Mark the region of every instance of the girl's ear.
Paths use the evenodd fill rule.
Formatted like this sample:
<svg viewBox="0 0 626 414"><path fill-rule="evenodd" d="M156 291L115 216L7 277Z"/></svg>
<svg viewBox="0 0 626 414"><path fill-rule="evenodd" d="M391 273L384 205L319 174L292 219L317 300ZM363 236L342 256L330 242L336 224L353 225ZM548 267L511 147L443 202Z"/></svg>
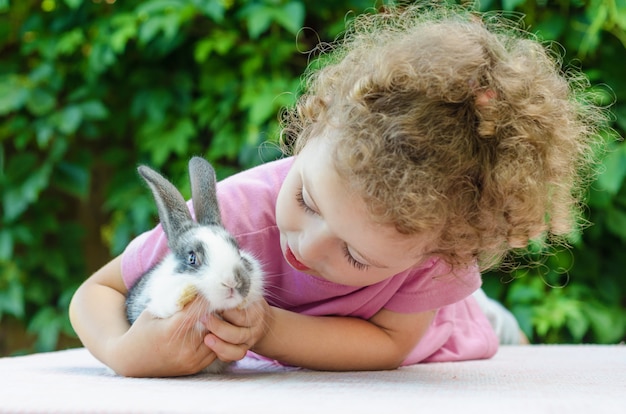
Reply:
<svg viewBox="0 0 626 414"><path fill-rule="evenodd" d="M197 222L203 225L217 225L222 226L221 216L216 191L216 180L215 171L208 161L200 157L193 157L189 163L189 171L193 204Z"/></svg>
<svg viewBox="0 0 626 414"><path fill-rule="evenodd" d="M498 94L494 91L489 89L481 92L476 95L475 102L477 106L482 107L486 106L490 104L492 100L496 99L497 95Z"/></svg>
<svg viewBox="0 0 626 414"><path fill-rule="evenodd" d="M496 91L492 89L486 89L484 90L480 90L476 92L474 100L479 123L477 131L480 136L484 138L489 138L496 135L497 125L497 100L498 96Z"/></svg>

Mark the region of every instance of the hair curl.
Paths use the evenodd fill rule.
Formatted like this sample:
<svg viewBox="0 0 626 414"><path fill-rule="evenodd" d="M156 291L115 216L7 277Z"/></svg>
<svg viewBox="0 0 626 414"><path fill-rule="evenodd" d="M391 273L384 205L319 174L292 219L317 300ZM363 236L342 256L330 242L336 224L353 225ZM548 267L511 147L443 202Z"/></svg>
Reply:
<svg viewBox="0 0 626 414"><path fill-rule="evenodd" d="M307 73L304 92L294 108L284 118L283 139L292 140L294 153L329 128L335 129L334 163L340 176L363 198L376 222L393 225L402 234L437 234L432 251L455 266L477 260L483 269L496 265L509 250L526 248L531 240L545 240L567 235L580 225L582 197L601 143L597 130L606 113L591 102L586 78L576 70L563 73L560 58L516 24L497 15L480 15L464 8L431 5L393 9L356 18L323 67Z"/></svg>

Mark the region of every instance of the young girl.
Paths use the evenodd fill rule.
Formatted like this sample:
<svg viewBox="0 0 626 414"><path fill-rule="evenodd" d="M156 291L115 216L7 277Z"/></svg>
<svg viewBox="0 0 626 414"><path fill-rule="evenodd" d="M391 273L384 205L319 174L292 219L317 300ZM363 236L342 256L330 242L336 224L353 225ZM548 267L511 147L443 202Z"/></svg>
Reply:
<svg viewBox="0 0 626 414"><path fill-rule="evenodd" d="M70 306L71 322L87 349L119 374L131 376L169 376L196 373L217 359L235 362L250 352L287 364L321 370L384 370L424 361L453 361L491 357L499 342L473 294L481 285L480 271L493 266L511 249L524 249L530 241L566 234L576 228L582 183L592 162L595 126L603 119L600 111L578 94L584 84L561 74L557 59L526 33L462 9L416 6L358 18L325 67L308 74L305 93L285 118L284 141L293 146L294 156L260 166L221 181L218 194L225 227L232 232L242 248L251 252L264 264L266 297L242 310L202 316L203 332L193 328L201 311L197 300L169 319L157 319L144 312L131 327L125 319L124 300L129 287L168 252L165 238L160 226L136 238L123 253L89 278L77 291Z"/></svg>

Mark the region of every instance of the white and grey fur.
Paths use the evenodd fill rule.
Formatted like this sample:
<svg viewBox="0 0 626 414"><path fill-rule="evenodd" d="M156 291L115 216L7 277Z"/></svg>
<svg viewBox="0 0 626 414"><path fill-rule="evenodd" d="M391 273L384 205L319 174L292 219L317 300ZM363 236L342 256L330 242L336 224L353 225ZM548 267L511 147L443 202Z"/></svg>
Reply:
<svg viewBox="0 0 626 414"><path fill-rule="evenodd" d="M214 169L204 158L194 157L189 161L189 174L191 182L192 201L197 222L193 219L182 195L169 181L147 166L139 166L138 171L150 187L155 199L161 224L166 235L170 252L154 267L143 275L129 291L126 301L127 317L131 325L145 309L157 318L167 318L181 310L180 298L187 286L192 285L207 304L206 313L241 307L260 298L263 293L263 278L260 264L252 255L240 249L234 237L223 227L216 192L216 181ZM222 371L228 364L217 360L205 370L216 373Z"/></svg>

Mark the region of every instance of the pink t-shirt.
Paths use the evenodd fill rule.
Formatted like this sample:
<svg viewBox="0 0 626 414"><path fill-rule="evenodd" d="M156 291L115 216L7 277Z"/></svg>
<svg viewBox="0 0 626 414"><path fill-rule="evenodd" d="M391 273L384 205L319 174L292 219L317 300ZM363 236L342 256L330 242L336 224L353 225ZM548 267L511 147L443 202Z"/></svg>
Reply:
<svg viewBox="0 0 626 414"><path fill-rule="evenodd" d="M439 310L432 326L405 363L486 358L492 356L497 348L497 340L486 318L470 295L481 286L481 277L477 268L473 267L451 274L447 265L438 259L430 259L421 265L373 285L364 287L345 286L297 271L287 263L281 251L275 217L276 200L282 183L292 164L292 157L259 166L232 176L218 183L218 197L224 225L238 241L241 248L250 252L262 262L264 272L266 299L270 305L303 314L319 316L327 315L350 316L368 319L382 309L403 313L415 313L435 309ZM133 240L122 255L122 277L129 288L168 252L167 241L160 225Z"/></svg>

